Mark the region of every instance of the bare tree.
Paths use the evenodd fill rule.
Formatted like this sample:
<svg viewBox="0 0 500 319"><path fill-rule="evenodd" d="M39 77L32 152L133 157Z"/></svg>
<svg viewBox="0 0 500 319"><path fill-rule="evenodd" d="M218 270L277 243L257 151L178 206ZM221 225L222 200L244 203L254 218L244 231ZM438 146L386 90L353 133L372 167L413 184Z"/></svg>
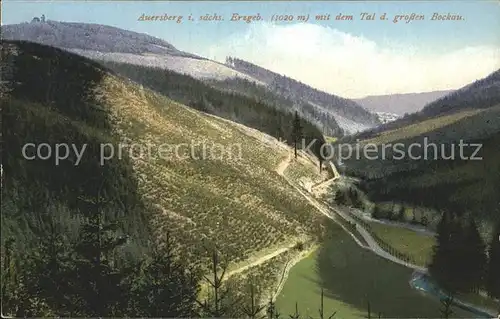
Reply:
<svg viewBox="0 0 500 319"><path fill-rule="evenodd" d="M448 319L453 313L451 307L453 303L454 298L453 295L449 295L443 300L441 300L442 307L440 311L442 319L443 318Z"/></svg>

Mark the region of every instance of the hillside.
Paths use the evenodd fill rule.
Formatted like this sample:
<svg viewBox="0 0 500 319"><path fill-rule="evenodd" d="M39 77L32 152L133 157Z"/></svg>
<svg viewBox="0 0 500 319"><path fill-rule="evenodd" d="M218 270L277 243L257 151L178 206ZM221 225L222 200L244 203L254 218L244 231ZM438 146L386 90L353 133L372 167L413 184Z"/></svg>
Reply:
<svg viewBox="0 0 500 319"><path fill-rule="evenodd" d="M426 105L422 111L423 115L428 116L433 116L452 113L456 112L460 110L480 108L488 108L500 103L500 68L486 77L478 80L435 101Z"/></svg>
<svg viewBox="0 0 500 319"><path fill-rule="evenodd" d="M407 113L414 113L423 109L426 105L443 97L453 92L452 90L442 90L444 91L439 91L416 93L395 94L387 95L369 96L359 99L353 100L371 112L383 112L396 114L401 116Z"/></svg>
<svg viewBox="0 0 500 319"><path fill-rule="evenodd" d="M271 137L243 126L190 108L114 74L97 63L59 49L32 43L3 41L2 50L2 69L10 73L3 89L2 108L4 115L5 148L9 150L2 160L5 186L2 190L2 256L10 256L18 266L17 271L23 275L23 265L31 252L37 251L41 240L51 233L68 238L67 244L79 242L78 234L85 230L86 216L98 205L105 214L102 219L116 224L119 238L127 239L124 247L105 258L115 267L137 261L150 251L150 243L161 248L169 237L174 240L176 252L191 264L205 269L208 256L203 247L216 244L229 259L233 268L281 248L315 239L322 234L322 218L276 171L278 164L288 156L289 148ZM22 156L22 148L27 143L46 143L54 148L56 144L66 143L80 149L87 145L80 159L73 153L56 166L53 158L28 160ZM122 151L121 155L110 156L101 166L102 145ZM118 315L127 309L118 307L110 310L109 315ZM11 257L9 237L13 239L16 253ZM176 146L182 146L180 155L172 152Z"/></svg>
<svg viewBox="0 0 500 319"><path fill-rule="evenodd" d="M441 210L449 210L462 215L470 213L488 224L500 218L499 203L496 194L500 193L500 155L498 145L500 135L500 84L498 71L484 79L473 83L437 101L430 104L418 113L385 125L378 129L347 138L340 142L352 143L356 139L361 139L357 147L361 150L368 145L377 145L376 159L370 159L361 153L358 159L352 157L343 161L347 173L361 178L363 189L373 201L380 202L384 201L401 202L414 206L421 206ZM463 150L460 149L460 143L464 144Z"/></svg>
<svg viewBox="0 0 500 319"><path fill-rule="evenodd" d="M36 22L7 25L1 26L2 38L8 40L20 40L29 41L65 49L83 56L94 59L162 68L189 75L201 79L218 79L222 80L233 77L240 77L255 81L253 79L221 64L177 49L171 44L161 39L144 34L104 25L97 24L55 21L49 20L45 22Z"/></svg>
<svg viewBox="0 0 500 319"><path fill-rule="evenodd" d="M144 34L105 25L88 23L83 23L67 22L47 20L46 22L35 22L7 25L1 26L2 38L6 40L20 40L29 41L61 48L97 51L110 53L110 52L134 54L150 54L167 55L200 59L202 58L189 53L183 52L177 49L171 44L161 39Z"/></svg>
<svg viewBox="0 0 500 319"><path fill-rule="evenodd" d="M297 102L291 99L273 92L265 87L254 82L240 78L232 78L221 81L215 80L206 81L214 87L227 92L233 92L237 94L246 96L271 106L287 113L290 113L296 110L302 118L313 124L320 129L323 135L340 137L344 135L344 131L339 125L334 115L320 110L313 105L305 101Z"/></svg>
<svg viewBox="0 0 500 319"><path fill-rule="evenodd" d="M241 60L233 57L226 58L226 64L235 70L248 75L264 84L271 91L278 94L299 104L306 103L316 108L316 112L330 115L335 117L338 124L346 133L350 134L376 126L380 124L377 116L369 112L354 101L336 96L313 88L305 84L284 75L281 75L246 61Z"/></svg>
<svg viewBox="0 0 500 319"><path fill-rule="evenodd" d="M293 121L294 113L289 104L273 101L272 96L268 100L257 94L240 94L221 88L215 88L204 82L185 75L162 69L128 64L109 62L102 63L119 74L158 92L176 101L201 111L216 115L258 130L292 145ZM306 144L313 143L311 150L320 158L319 148L325 143L322 132L314 125L309 122L301 119L302 135ZM337 133L340 133L337 125Z"/></svg>

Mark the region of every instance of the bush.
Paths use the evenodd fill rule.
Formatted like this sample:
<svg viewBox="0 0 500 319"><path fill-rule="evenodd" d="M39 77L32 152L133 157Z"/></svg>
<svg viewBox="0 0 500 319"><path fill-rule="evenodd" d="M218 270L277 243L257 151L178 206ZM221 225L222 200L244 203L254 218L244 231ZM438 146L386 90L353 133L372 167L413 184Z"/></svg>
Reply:
<svg viewBox="0 0 500 319"><path fill-rule="evenodd" d="M304 249L304 243L301 241L300 241L296 243L293 248L294 249L299 251L303 251Z"/></svg>

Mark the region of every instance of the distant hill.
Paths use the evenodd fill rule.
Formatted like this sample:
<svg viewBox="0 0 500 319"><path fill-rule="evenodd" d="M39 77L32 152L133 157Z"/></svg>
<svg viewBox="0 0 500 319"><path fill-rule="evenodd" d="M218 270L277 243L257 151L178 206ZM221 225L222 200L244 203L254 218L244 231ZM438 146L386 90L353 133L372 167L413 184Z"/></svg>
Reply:
<svg viewBox="0 0 500 319"><path fill-rule="evenodd" d="M66 22L48 20L45 22L35 22L6 25L1 26L2 35L2 39L11 40L23 40L63 48L72 49L89 50L109 53L111 52L137 54L166 54L174 56L179 56L204 59L195 55L178 50L171 44L161 39L144 34L126 30L110 26L98 24Z"/></svg>
<svg viewBox="0 0 500 319"><path fill-rule="evenodd" d="M316 112L327 114L334 117L341 128L348 134L356 133L381 124L376 114L371 113L354 101L321 91L301 82L280 74L276 73L254 64L234 57L227 57L226 61L226 65L261 82L270 90L297 103L306 103L316 109Z"/></svg>
<svg viewBox="0 0 500 319"><path fill-rule="evenodd" d="M500 194L500 131L500 71L496 71L485 78L470 84L428 105L419 112L363 133L342 139L338 142L353 143L357 139L361 140L358 147L370 144L377 144L379 157L374 160L365 157L343 160L347 173L361 178L363 187L373 201L383 201L404 202L408 204L452 211L462 215L470 213L486 222L491 222L500 218L500 202L496 194ZM475 156L483 160L468 160L476 149L473 145L482 145ZM403 157L390 146L402 145ZM467 145L463 151L464 159L460 148L460 143ZM442 159L451 155L455 154L452 159ZM409 145L417 145L411 149L411 158Z"/></svg>
<svg viewBox="0 0 500 319"><path fill-rule="evenodd" d="M366 138L375 136L383 132L400 128L413 124L428 120L438 116L448 115L467 110L482 109L494 106L500 102L500 69L483 78L450 93L426 105L421 111L407 115L397 120L366 131L359 134L359 138Z"/></svg>
<svg viewBox="0 0 500 319"><path fill-rule="evenodd" d="M422 111L422 116L431 116L448 114L468 109L484 109L500 103L500 69L481 79L476 81L437 100L426 105Z"/></svg>
<svg viewBox="0 0 500 319"><path fill-rule="evenodd" d="M384 112L396 114L401 116L407 113L412 113L420 111L426 105L453 92L453 90L445 90L439 91L417 93L393 94L389 95L368 96L363 98L353 100L368 110L374 112Z"/></svg>
<svg viewBox="0 0 500 319"><path fill-rule="evenodd" d="M8 40L23 40L57 47L93 59L135 64L163 68L190 75L201 79L206 78L215 78L224 79L228 77L244 76L221 64L196 55L178 50L171 44L161 39L144 34L105 25L47 20L46 22L30 22L1 26L2 38Z"/></svg>

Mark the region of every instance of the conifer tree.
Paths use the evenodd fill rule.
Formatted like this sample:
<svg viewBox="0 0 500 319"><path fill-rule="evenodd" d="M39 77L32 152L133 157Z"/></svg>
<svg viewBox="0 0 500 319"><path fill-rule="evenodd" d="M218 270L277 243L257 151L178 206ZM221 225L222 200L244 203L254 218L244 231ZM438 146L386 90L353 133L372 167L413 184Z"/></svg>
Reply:
<svg viewBox="0 0 500 319"><path fill-rule="evenodd" d="M451 315L453 315L453 311L452 311L451 307L453 303L454 297L450 295L447 296L447 297L442 300L441 299L442 308L440 309L441 317L442 318L446 319L450 318Z"/></svg>
<svg viewBox="0 0 500 319"><path fill-rule="evenodd" d="M489 260L487 268L486 285L487 290L490 296L496 298L500 298L500 220L496 224L491 240L489 244L489 251L488 249Z"/></svg>
<svg viewBox="0 0 500 319"><path fill-rule="evenodd" d="M174 248L170 233L167 233L162 246L158 248L159 244L152 248L152 255L139 266L138 272L134 274L133 282L131 284L131 293L129 299L129 316L146 317L167 317L171 318L188 317L195 315L195 301L199 292L199 272L192 268L188 267L178 258L174 254Z"/></svg>
<svg viewBox="0 0 500 319"><path fill-rule="evenodd" d="M47 233L39 236L40 240L38 247L35 248L27 259L28 264L32 274L29 281L28 294L34 298L41 300L47 304L55 315L60 316L72 316L72 304L76 298L73 294L70 281L71 273L75 266L74 262L71 259L71 250L61 229L59 224L50 217L47 223L49 229Z"/></svg>
<svg viewBox="0 0 500 319"><path fill-rule="evenodd" d="M79 315L102 316L117 316L124 307L119 303L126 299L121 285L124 275L115 266L109 257L111 252L126 242L127 238L123 236L117 236L118 223L114 222L106 222L103 211L104 202L98 190L96 198L80 198L81 206L85 217L85 221L80 230L78 241L74 247L75 254L74 259L76 265L71 279L74 284L73 288L79 299L74 301Z"/></svg>
<svg viewBox="0 0 500 319"><path fill-rule="evenodd" d="M260 292L256 284L256 280L252 275L247 286L249 299L246 303L242 305L242 311L248 318L255 319L263 316L258 315L261 314L266 309L266 305L259 305L259 297Z"/></svg>
<svg viewBox="0 0 500 319"><path fill-rule="evenodd" d="M202 301L196 300L201 309L201 317L223 317L234 311L235 306L239 303L240 300L232 300L232 291L225 281L225 276L227 271L228 263L227 257L221 258L217 245L215 245L213 249L206 249L211 252L210 276L204 275L203 277L210 287L209 296Z"/></svg>

